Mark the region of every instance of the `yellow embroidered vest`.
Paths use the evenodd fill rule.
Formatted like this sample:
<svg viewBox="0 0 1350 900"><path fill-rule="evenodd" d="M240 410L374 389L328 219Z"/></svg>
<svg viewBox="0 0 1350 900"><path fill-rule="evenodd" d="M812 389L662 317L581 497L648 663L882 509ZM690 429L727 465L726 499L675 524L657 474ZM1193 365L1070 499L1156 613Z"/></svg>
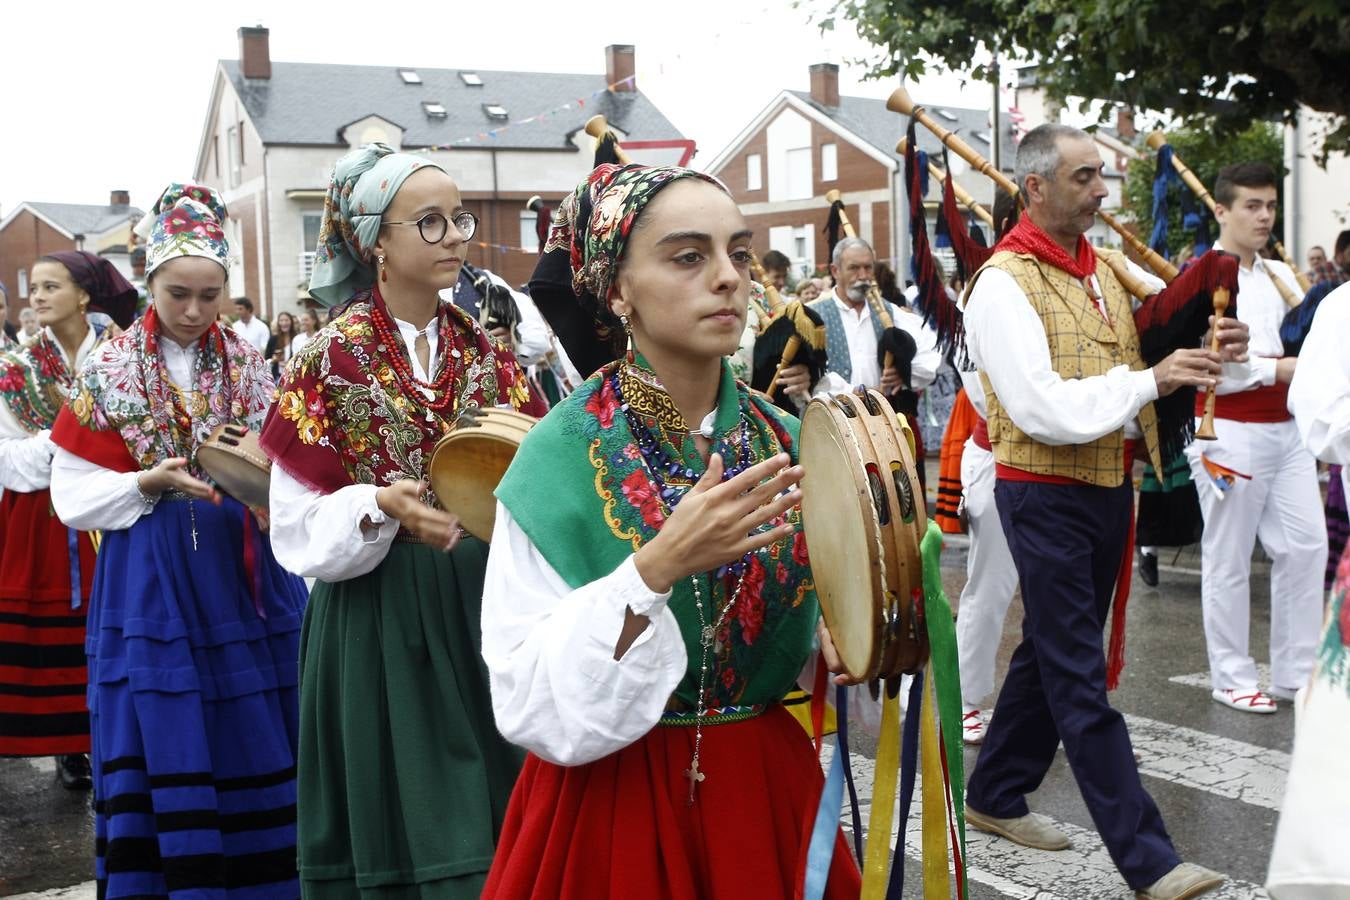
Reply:
<svg viewBox="0 0 1350 900"><path fill-rule="evenodd" d="M1078 379L1102 375L1119 365L1126 365L1132 370L1144 369L1133 319L1131 297L1099 256L1096 274L1111 321L1107 322L1081 282L1061 269L1042 262L1031 255L999 251L982 268L996 267L1013 276L1038 314L1047 333L1052 369L1065 379ZM1124 473L1124 428L1084 444L1051 446L1036 441L1015 425L999 401L985 373L979 373L986 396L988 431L996 462L1031 473L1068 478L1094 485L1112 487L1121 484ZM1138 417L1150 459L1157 471L1162 471L1155 410L1150 402L1141 409Z"/></svg>

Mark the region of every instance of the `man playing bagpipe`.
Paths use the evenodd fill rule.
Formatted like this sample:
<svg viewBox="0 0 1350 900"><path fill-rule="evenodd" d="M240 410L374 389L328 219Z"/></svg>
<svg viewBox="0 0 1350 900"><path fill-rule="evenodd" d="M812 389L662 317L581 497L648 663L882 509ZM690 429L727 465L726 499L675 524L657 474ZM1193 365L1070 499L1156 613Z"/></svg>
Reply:
<svg viewBox="0 0 1350 900"><path fill-rule="evenodd" d="M1122 646L1108 663L1102 637L1130 526L1133 492L1126 475L1126 428L1137 421L1153 465L1161 469L1162 447L1175 447L1176 439L1161 440L1155 400L1185 389L1216 384L1223 360L1246 359L1246 328L1226 318L1217 323L1219 350L1176 349L1155 361L1135 324L1195 313L1180 293L1197 294L1197 280L1230 267L1208 263L1146 302L1142 317L1132 314L1131 298L1104 258L1083 237L1107 193L1101 174L1103 163L1090 135L1053 123L1031 130L1017 150L1016 175L1026 212L974 278L966 297L964 326L970 358L981 372L988 413L988 434L996 465L995 500L1018 573L1025 612L1023 639L1015 652L966 795L968 823L1027 846L1051 850L1068 847L1068 837L1029 812L1025 796L1039 787L1061 741L1083 798L1115 864L1140 898L1190 898L1222 883L1223 876L1179 859L1154 802L1141 783L1124 720L1106 699L1108 676L1120 669ZM1199 331L1172 345L1195 347ZM1201 307L1201 330L1209 318Z"/></svg>

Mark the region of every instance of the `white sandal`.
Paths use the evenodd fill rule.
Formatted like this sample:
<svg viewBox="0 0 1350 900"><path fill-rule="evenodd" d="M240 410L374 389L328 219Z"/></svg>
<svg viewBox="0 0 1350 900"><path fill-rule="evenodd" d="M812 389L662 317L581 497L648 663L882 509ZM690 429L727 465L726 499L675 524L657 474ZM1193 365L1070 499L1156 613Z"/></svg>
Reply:
<svg viewBox="0 0 1350 900"><path fill-rule="evenodd" d="M1271 714L1277 712L1277 705L1272 697L1256 688L1249 689L1214 689L1211 696L1217 702L1233 709L1245 712L1259 714Z"/></svg>
<svg viewBox="0 0 1350 900"><path fill-rule="evenodd" d="M962 716L963 739L964 743L974 745L982 743L985 737L986 725L981 711L978 707L967 709Z"/></svg>

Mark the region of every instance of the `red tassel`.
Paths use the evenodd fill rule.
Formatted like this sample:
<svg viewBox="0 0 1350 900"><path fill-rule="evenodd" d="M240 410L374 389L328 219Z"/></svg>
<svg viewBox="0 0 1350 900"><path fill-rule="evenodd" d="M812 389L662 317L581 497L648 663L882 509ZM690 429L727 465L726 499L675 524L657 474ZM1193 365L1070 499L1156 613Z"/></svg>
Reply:
<svg viewBox="0 0 1350 900"><path fill-rule="evenodd" d="M1115 690L1118 686L1125 662L1124 654L1126 619L1126 608L1131 588L1135 542L1135 515L1133 502L1131 502L1129 523L1116 583L1111 616L1111 631L1108 645L1106 683L1107 691ZM1132 467L1136 441L1126 441L1125 452L1125 469L1128 478Z"/></svg>

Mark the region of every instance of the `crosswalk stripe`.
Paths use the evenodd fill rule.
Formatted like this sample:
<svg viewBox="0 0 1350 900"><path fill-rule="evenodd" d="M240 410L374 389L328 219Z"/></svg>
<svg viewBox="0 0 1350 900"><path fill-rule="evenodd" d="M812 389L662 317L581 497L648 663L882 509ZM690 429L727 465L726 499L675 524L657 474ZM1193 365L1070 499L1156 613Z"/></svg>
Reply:
<svg viewBox="0 0 1350 900"><path fill-rule="evenodd" d="M1271 810L1279 810L1290 765L1290 754L1188 728L1137 716L1125 716L1134 747L1139 754L1139 771L1143 774Z"/></svg>
<svg viewBox="0 0 1350 900"><path fill-rule="evenodd" d="M89 881L76 885L43 891L4 896L1 900L93 900L96 896L96 882Z"/></svg>
<svg viewBox="0 0 1350 900"><path fill-rule="evenodd" d="M1210 690L1212 685L1210 674L1208 671L1172 676L1168 680L1173 683ZM1256 663L1258 683L1262 685L1271 685L1271 670L1268 663Z"/></svg>

